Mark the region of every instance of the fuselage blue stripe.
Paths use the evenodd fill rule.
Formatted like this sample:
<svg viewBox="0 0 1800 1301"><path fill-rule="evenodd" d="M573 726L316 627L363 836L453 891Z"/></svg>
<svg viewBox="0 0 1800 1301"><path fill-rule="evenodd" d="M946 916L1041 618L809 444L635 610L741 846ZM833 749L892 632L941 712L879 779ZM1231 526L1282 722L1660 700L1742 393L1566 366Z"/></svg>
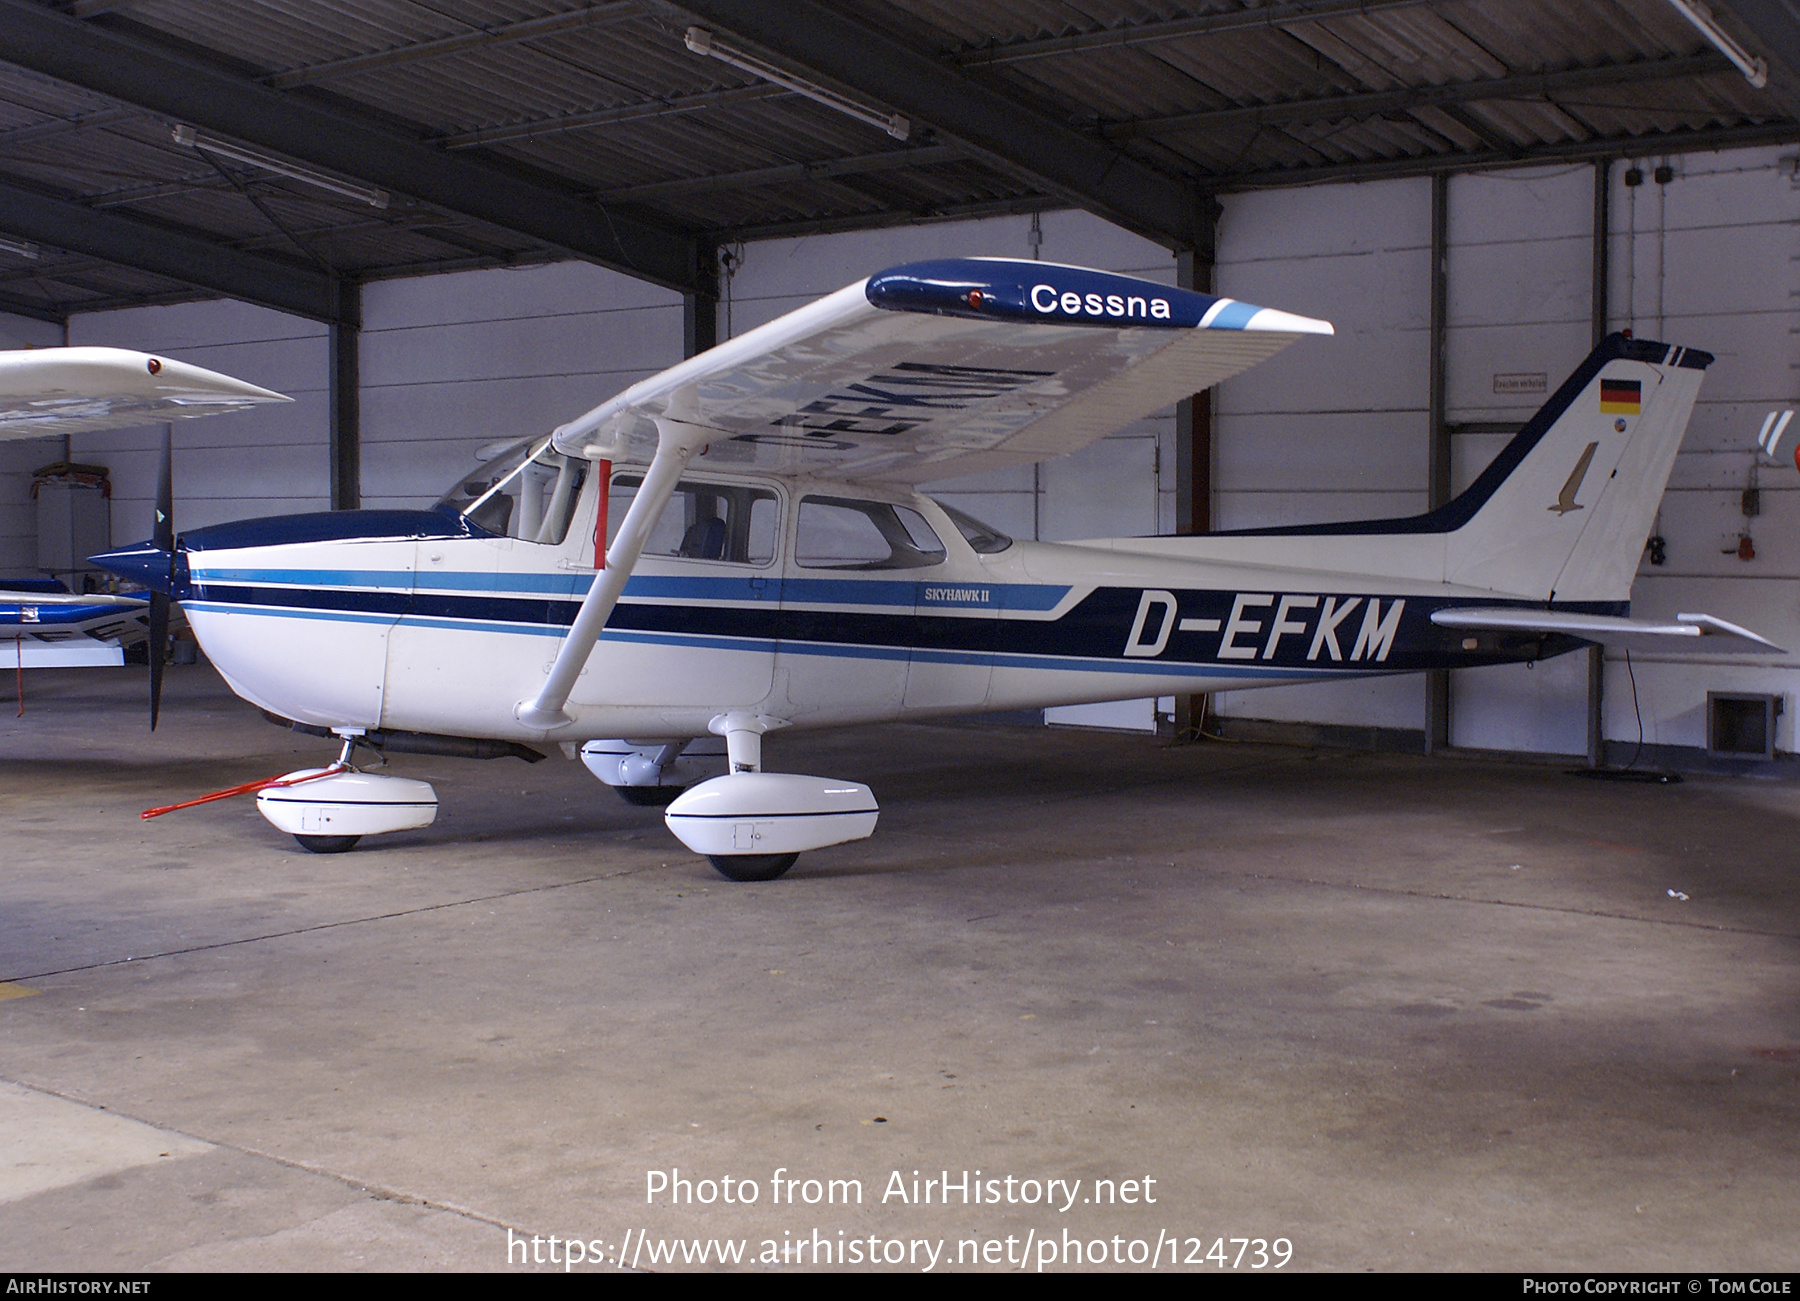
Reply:
<svg viewBox="0 0 1800 1301"><path fill-rule="evenodd" d="M608 629L600 639L606 642L862 660L908 661L1066 672L1090 672L1171 678L1226 678L1242 681L1289 681L1326 677L1360 677L1378 675L1367 670L1250 668L1204 663L1164 663L1051 655L1029 655L974 652L946 652L867 645L855 645L645 632ZM183 604L198 611L262 617L414 626L476 632L534 636L564 636L565 628L487 622L372 616L340 612L189 601Z"/></svg>
<svg viewBox="0 0 1800 1301"><path fill-rule="evenodd" d="M747 568L742 576L696 576L633 575L622 594L627 599L695 601L781 601L796 605L998 609L1014 611L1049 611L1072 590L1061 584L1001 584L926 578L906 579L782 577L778 571L757 572ZM199 564L192 567L191 580L197 585L248 585L312 590L331 589L437 592L521 593L579 599L585 596L595 576L591 573L413 572L406 570L332 570L239 568Z"/></svg>

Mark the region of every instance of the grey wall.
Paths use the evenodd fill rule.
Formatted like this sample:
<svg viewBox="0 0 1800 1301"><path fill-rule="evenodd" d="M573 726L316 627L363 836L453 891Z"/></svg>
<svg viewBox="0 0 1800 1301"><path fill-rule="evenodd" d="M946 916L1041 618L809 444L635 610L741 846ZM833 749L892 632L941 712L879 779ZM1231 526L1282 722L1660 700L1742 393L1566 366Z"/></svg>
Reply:
<svg viewBox="0 0 1800 1301"><path fill-rule="evenodd" d="M116 346L166 355L238 377L290 396L294 403L207 418L174 422L173 448L174 518L178 530L240 518L326 509L329 503L326 466L328 427L326 371L327 345L325 327L268 309L223 300L78 315L70 320L69 342L77 346ZM114 483L113 538L118 544L150 537L161 426L73 435L74 459L108 466Z"/></svg>
<svg viewBox="0 0 1800 1301"><path fill-rule="evenodd" d="M63 458L63 440L58 438L0 442L0 578L35 576L37 560L35 507L30 498L30 471ZM61 326L0 313L0 349L59 346L64 342Z"/></svg>
<svg viewBox="0 0 1800 1301"><path fill-rule="evenodd" d="M628 386L682 360L682 308L680 295L587 264L563 263L519 269L501 269L372 283L364 288L361 356L364 506L373 507L425 506L436 500L459 474L474 467L473 451L486 444L544 434Z"/></svg>
<svg viewBox="0 0 1800 1301"><path fill-rule="evenodd" d="M1651 617L1698 609L1741 623L1800 651L1800 477L1791 461L1754 470L1764 513L1750 524L1757 558L1737 559L1741 493L1753 478L1755 432L1768 409L1795 404L1800 196L1776 148L1674 157L1671 183L1654 183L1655 159L1640 160L1646 183L1626 187L1624 162L1611 169L1610 326L1716 353L1664 500L1659 528L1670 544L1665 567L1641 564L1633 609ZM1221 527L1402 514L1425 506L1429 182L1399 181L1227 198L1220 240L1221 292L1331 318L1340 334L1299 368L1287 358L1223 385L1219 402L1217 517ZM1447 389L1449 421L1524 421L1543 398L1496 393L1496 375L1542 373L1552 391L1590 347L1593 168L1582 165L1454 177L1449 184ZM1637 654L1607 656L1605 736L1634 742L1641 710L1646 743L1703 747L1708 689L1792 694L1799 659ZM1505 666L1457 673L1452 680L1451 739L1455 745L1574 754L1585 750L1586 665L1580 655L1533 667ZM1423 689L1414 678L1224 694L1214 704L1226 715L1263 719L1422 728ZM1455 487L1466 486L1505 442L1505 435L1463 435L1453 440ZM1793 749L1792 707L1778 726L1778 748Z"/></svg>

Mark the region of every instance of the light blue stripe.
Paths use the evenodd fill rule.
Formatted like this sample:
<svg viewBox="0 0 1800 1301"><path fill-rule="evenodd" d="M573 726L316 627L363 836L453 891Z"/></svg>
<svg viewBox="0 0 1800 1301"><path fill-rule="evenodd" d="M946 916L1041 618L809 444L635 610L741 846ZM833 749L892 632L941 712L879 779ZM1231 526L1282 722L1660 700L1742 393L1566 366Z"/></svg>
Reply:
<svg viewBox="0 0 1800 1301"><path fill-rule="evenodd" d="M1243 330L1255 315L1262 310L1259 306L1234 300L1225 304L1208 324L1207 328L1226 330Z"/></svg>
<svg viewBox="0 0 1800 1301"><path fill-rule="evenodd" d="M1071 591L1067 585L985 584L980 581L782 578L776 573L741 576L633 576L622 593L626 598L694 601L769 602L779 598L794 604L912 608L989 608L1022 611L1051 611ZM411 590L415 579L409 571L380 571L228 568L199 566L192 569L192 580L199 584L269 585L313 589ZM481 573L462 571L418 574L419 592L523 593L579 599L587 593L595 575L584 573ZM926 600L924 587L958 589L980 588L991 594L989 602Z"/></svg>
<svg viewBox="0 0 1800 1301"><path fill-rule="evenodd" d="M319 611L188 600L181 603L184 609L238 615L253 615L267 617L349 622L390 626L397 622L396 615L369 615L338 611Z"/></svg>
<svg viewBox="0 0 1800 1301"><path fill-rule="evenodd" d="M995 668L1018 668L1042 671L1071 671L1172 678L1225 677L1243 681L1289 681L1299 678L1380 676L1380 672L1359 672L1346 670L1241 668L1213 663L1169 663L1081 658L1050 655L1036 656L914 650L906 648L785 641L778 645L767 639L725 637L610 630L602 634L602 641L755 652L843 659L869 659L893 662L914 659L924 662L978 666L985 661ZM189 608L266 617L392 624L394 619L337 612L309 611L188 601ZM561 637L568 631L564 627L408 618L398 621L412 626L518 635Z"/></svg>

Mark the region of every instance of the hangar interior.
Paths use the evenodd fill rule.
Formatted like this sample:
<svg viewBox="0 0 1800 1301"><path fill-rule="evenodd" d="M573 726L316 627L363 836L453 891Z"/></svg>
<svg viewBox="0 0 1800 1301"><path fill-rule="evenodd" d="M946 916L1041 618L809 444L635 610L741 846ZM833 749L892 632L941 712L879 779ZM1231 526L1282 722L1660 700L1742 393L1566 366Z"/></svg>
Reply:
<svg viewBox="0 0 1800 1301"><path fill-rule="evenodd" d="M914 728L880 760L919 810L885 849L855 851L838 887L787 918L755 907L767 944L732 932L730 913L708 914L699 931L738 980L778 977L807 928L852 925L858 889L875 891L910 943L931 949L932 908L1016 908L1008 883L1044 902L1005 940L973 938L1001 966L1044 948L1104 964L1103 940L1204 950L1221 943L1244 965L1210 983L1160 969L1135 947L1130 987L1046 1012L1063 994L1046 968L1022 978L1032 992L977 1028L993 1095L1031 1117L1008 1126L994 1161L1030 1159L1079 1126L1090 1085L1111 1109L1103 1127L1134 1160L1160 1144L1114 1106L1157 1052L1204 1058L1204 1040L1253 1064L1216 1084L1228 1154L1188 1150L1216 1221L1253 1194L1258 1077L1284 1106L1335 1081L1373 1100L1355 1117L1293 1108L1270 1158L1281 1194L1257 1205L1315 1227L1312 1263L1520 1267L1522 1261L1792 1263L1789 1209L1754 1147L1792 1110L1791 839L1784 787L1698 786L1624 811L1492 757L1785 777L1796 749L1791 686L1800 649L1800 474L1755 453L1764 414L1793 404L1800 328L1800 23L1778 5L1673 0L0 0L0 344L103 345L167 354L291 395L285 406L175 426L176 527L339 508L427 507L486 445L543 433L638 380L889 265L947 256L1024 257L1120 272L1332 321L1337 331L1065 459L930 485L928 491L1019 538L1065 541L1414 514L1466 487L1596 342L1613 329L1715 353L1633 591L1634 614L1706 609L1791 649L1774 657L1582 652L1534 664L1219 694L1204 703L1207 730L1236 742L1365 752L1326 774L1315 750L1198 747L1171 770L1219 793L1201 814L1174 801L1145 747L1200 722L1195 701L1170 697L1053 710L970 733ZM1282 831L1242 841L1274 875L1248 872L1181 821L1282 802L1256 790L1245 764L1317 802L1312 827L1338 861L1374 863L1388 790L1397 818L1445 817L1428 774L1449 771L1449 797L1506 811L1554 846L1606 815L1651 837L1727 838L1734 819L1755 823L1742 857L1709 848L1706 863L1730 875L1705 926L1734 936L1728 954L1685 935L1668 968L1563 919L1639 913L1606 901L1627 875L1546 850L1570 875L1508 907L1546 910L1524 932L1487 932L1458 918L1471 952L1438 951L1354 996L1435 1027L1452 997L1407 991L1482 968L1492 1018L1552 1004L1536 963L1594 1018L1617 1012L1575 1087L1558 1075L1507 1076L1499 1110L1538 1128L1518 1166L1444 1138L1481 1193L1371 1116L1436 1089L1472 1089L1511 1054L1504 1035L1481 1026L1452 1065L1413 1039L1358 1038L1316 1076L1295 1061L1306 1036L1332 1038L1329 1003L1286 1006L1278 1049L1239 1010L1171 1045L1143 1013L1171 993L1256 997L1296 980L1261 945L1325 938L1334 907L1297 882L1360 896L1348 948L1329 959L1347 971L1441 913L1407 913L1419 897L1485 899L1500 887L1288 865ZM314 1143L323 1105L288 1097L293 1113L260 1131L247 1114L213 1126L180 1070L160 1066L140 1092L86 1066L59 1077L49 1027L15 1030L9 1107L118 1096L123 1111L246 1163L266 1150L287 1164L259 1177L220 1244L187 1243L187 1266L339 1259L303 1233L274 1228L284 1179L326 1172L322 1216L360 1179L416 1218L359 1219L372 1263L468 1264L493 1251L489 1229L549 1227L583 1196L534 1151L530 1192L496 1191L476 1159L504 1161L506 1142L482 1137L446 1164L406 1154L470 1113L437 1096L362 1163L352 1133ZM911 1146L871 1156L870 1122L905 1059L956 1059L922 1028L859 1056L861 1022L823 991L781 995L783 1013L823 1018L779 1063L720 1026L760 1014L739 988L706 1019L717 1051L683 1047L684 940L660 889L634 882L617 906L670 950L634 950L625 966L669 991L635 1030L562 1027L633 1116L706 1139L599 1142L559 1121L556 1143L582 1149L582 1176L683 1153L780 1165L789 1137L745 1139L756 1099L671 1101L599 1062L612 1047L713 1069L745 1053L750 1079L791 1071L809 1050L854 1105L818 1125L849 1126L850 1147L812 1149L885 1166L1001 1142L972 1115L920 1108ZM949 847L922 828L929 816L968 830L989 807L938 803L954 787L1019 758L1035 776L1016 785L1031 800L1097 754L1154 793L1141 808L1160 830L1082 939L1082 902L1055 870L1109 870L1038 844L954 901L971 840ZM1603 1166L1608 1102L1636 1033L1667 1053L1669 1077L1644 1080L1641 1123L1677 1130L1685 1102L1707 1112L1695 1142L1732 1130L1689 1033L1728 1002L1737 962L1769 999L1727 1017L1760 1119L1714 1164L1693 1167L1689 1208L1705 1203L1695 1239L1613 1218L1613 1190L1655 1178L1653 1143L1580 1185L1538 1198L1576 1132ZM19 918L54 918L63 938L41 949L23 919L16 975L50 990L125 959L78 918L82 890L127 911L141 903L156 952L234 943L276 917L296 931L336 925L318 900L345 889L360 908L439 906L332 877L285 904L237 899L222 926L145 892L111 864L103 835L77 884L26 891ZM0 442L0 578L38 571L33 471L56 460L106 466L114 544L150 534L160 430L73 435L66 442ZM9 759L50 764L81 729L137 726L123 676L95 694L75 674L43 679L49 725L8 722ZM1249 913L1208 937L1207 903L1158 904L1182 866L1255 893L1296 929L1274 941ZM1378 1151L1383 1193L1405 1207L1371 1240L1326 1189L1346 1187L1357 1154L1307 1155L1319 1132ZM1023 1019L1135 1025L1116 1072L1078 1065L1073 1043L1009 1041ZM921 983L927 1003L969 996L986 963L936 950L924 967L827 948L842 963ZM418 1083L359 1053L354 1063L330 1047L329 1017L281 996L294 1043L376 1090ZM1774 698L1774 730L1760 754L1709 737L1709 692ZM650 824L609 808L589 830L633 873L670 855L635 843ZM417 1038L485 1028L468 994L383 1044L432 1057ZM462 829L502 841L526 816L463 777L474 812ZM508 889L470 842L444 879L454 894ZM220 999L240 976L188 959L174 998ZM536 848L558 887L599 879L550 831ZM908 854L950 854L922 901L891 875ZM1157 1078L1142 1087L1165 1122L1191 1122L1196 1099ZM190 833L174 856L228 854L246 824ZM164 1027L196 1063L222 1058L192 1018ZM1568 1206L1604 1226L1590 1250L1550 1229ZM627 997L547 961L539 973L594 1001ZM545 990L505 985L533 1017L572 1016ZM53 777L15 783L16 816L55 798ZM280 733L225 744L225 758L287 753ZM1193 934L1149 940L1150 913L1173 907ZM216 717L229 697L183 678L176 690ZM1516 1100L1562 1096L1579 1131ZM105 1259L164 1258L120 1232ZM529 1031L534 1088L555 1035ZM286 978L275 960L242 977L264 991ZM1496 1225L1551 1235L1534 1256ZM1053 1099L1016 1083L1040 1071L1060 1076ZM563 942L595 941L604 923L569 922ZM561 1081L546 1105L578 1108L578 1083ZM432 964L427 934L402 944L408 962ZM35 840L25 857L48 872L57 846ZM1395 1084L1375 1082L1388 1054L1409 1062ZM1468 763L1395 768L1405 752ZM204 744L200 725L176 720L175 742ZM1577 954L1603 954L1607 975L1582 975ZM1593 1026L1558 1024L1556 1052ZM509 1101L496 1132L530 1123ZM208 890L230 893L223 869L207 866Z"/></svg>
<svg viewBox="0 0 1800 1301"><path fill-rule="evenodd" d="M827 72L858 35L948 51L965 94L974 68L1033 112L1006 162L923 124L907 143L752 73L682 48L680 14L632 4L436 15L374 5L329 31L303 6L208 9L214 51L248 63L192 104L145 81L134 93L22 49L7 75L16 249L0 249L5 332L15 346L66 342L169 351L296 397L293 407L178 431L175 484L180 526L331 507L429 504L485 444L545 431L684 355L884 267L931 256L1030 256L1175 281L1180 225L1216 292L1333 320L1340 335L1282 371L1258 370L1222 385L1196 435L1169 412L1064 462L934 489L1016 536L1055 541L1412 514L1462 488L1606 329L1703 347L1717 355L1663 507L1661 561L1645 560L1635 601L1660 616L1701 600L1785 646L1800 641L1784 521L1795 485L1753 453L1755 425L1792 390L1790 269L1797 166L1783 148L1782 67L1762 92L1667 4L1595 4L1590 14L1412 2L1094 15L1086 37L1041 17L979 23L965 9L844 13L809 56ZM1606 759L1611 744L1682 767L1747 763L1708 751L1707 692L1786 695L1788 665L1639 653L1628 676L1621 657L1464 671L1424 687L1407 678L1219 695L1210 708L1233 735L1408 749L1494 750ZM662 256L691 258L704 294L683 296L666 267L624 275L641 248L578 262L422 200L375 208L360 198L174 141L180 112L276 141L283 97L321 114L402 110L438 156L580 185L634 221L668 223ZM0 567L16 576L36 569L31 469L60 458L109 468L115 542L146 534L155 458L151 431L74 438L65 459L39 445L6 446L0 484ZM1021 177L1020 159L1056 145L1051 110L1096 129L1126 159L1206 183L1212 212L1174 216L1147 169L1071 212L1060 175ZM76 20L25 2L19 46L85 29L95 47L62 56L195 58L193 13L178 4L95 5ZM191 302L199 291L151 269L168 249L120 266L124 240L157 232L225 241L255 297ZM1052 710L1051 722L1154 729L1176 701ZM88 254L26 239L70 228L55 202L84 209ZM1781 707L1766 760L1793 751L1792 711ZM310 292L331 303L302 316L269 300ZM444 187L495 182L473 166ZM270 271L321 284L271 288Z"/></svg>

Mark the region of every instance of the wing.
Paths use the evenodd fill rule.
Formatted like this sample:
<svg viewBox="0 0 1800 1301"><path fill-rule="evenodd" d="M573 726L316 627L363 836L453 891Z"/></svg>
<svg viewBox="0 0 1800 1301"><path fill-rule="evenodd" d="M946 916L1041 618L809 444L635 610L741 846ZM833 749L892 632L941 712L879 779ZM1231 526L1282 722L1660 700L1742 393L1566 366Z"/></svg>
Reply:
<svg viewBox="0 0 1800 1301"><path fill-rule="evenodd" d="M1479 607L1436 611L1430 615L1432 623L1454 629L1557 633L1627 649L1685 650L1706 653L1777 653L1782 649L1753 632L1707 614L1678 613L1672 623L1575 612L1511 607Z"/></svg>
<svg viewBox="0 0 1800 1301"><path fill-rule="evenodd" d="M1032 462L1073 452L1127 424L1264 360L1303 335L1333 333L1325 322L1104 272L1030 261L967 259L909 264L870 277L652 377L555 432L555 446L566 453L609 460L648 461L658 446L658 420L710 463L762 468L781 473L824 471L857 480L912 483Z"/></svg>
<svg viewBox="0 0 1800 1301"><path fill-rule="evenodd" d="M292 401L285 396L197 366L127 350L98 347L77 347L0 352L0 441L156 423L218 413L266 403Z"/></svg>

